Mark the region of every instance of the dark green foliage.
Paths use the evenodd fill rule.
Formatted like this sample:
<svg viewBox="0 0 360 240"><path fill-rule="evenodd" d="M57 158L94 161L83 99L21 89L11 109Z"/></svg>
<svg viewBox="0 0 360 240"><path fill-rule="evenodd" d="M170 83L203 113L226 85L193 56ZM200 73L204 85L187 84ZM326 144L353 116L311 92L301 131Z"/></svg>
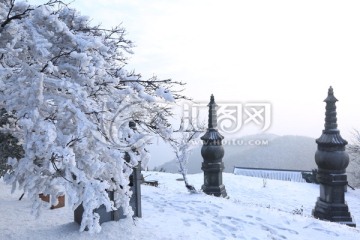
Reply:
<svg viewBox="0 0 360 240"><path fill-rule="evenodd" d="M318 184L317 178L316 177L317 173L317 169L313 169L311 173L307 172L301 172L302 176L303 179L308 183L314 183Z"/></svg>
<svg viewBox="0 0 360 240"><path fill-rule="evenodd" d="M302 205L301 208L295 209L292 211L292 214L295 215L303 215L304 210Z"/></svg>
<svg viewBox="0 0 360 240"><path fill-rule="evenodd" d="M19 145L18 139L13 136L9 133L0 131L0 177L2 177L9 169L10 171L10 167L11 166L7 165L7 159L10 157L19 159L23 156L24 152L22 147L23 146ZM6 109L0 109L0 126L4 126L3 125L8 123L10 117L5 110Z"/></svg>

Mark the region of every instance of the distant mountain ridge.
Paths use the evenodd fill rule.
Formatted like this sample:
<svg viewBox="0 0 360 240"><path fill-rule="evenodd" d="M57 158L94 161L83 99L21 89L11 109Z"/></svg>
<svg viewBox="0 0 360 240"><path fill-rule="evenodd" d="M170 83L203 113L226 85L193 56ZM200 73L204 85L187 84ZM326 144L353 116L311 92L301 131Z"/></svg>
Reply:
<svg viewBox="0 0 360 240"><path fill-rule="evenodd" d="M225 167L224 172L233 172L234 167L268 168L277 169L302 170L311 170L317 167L314 158L317 146L314 138L302 136L296 136L290 135L280 136L272 134L257 134L235 139L224 140L225 155L223 159ZM201 144L193 149L187 166L189 174L201 172L201 164L203 161L201 154ZM178 173L178 164L175 159L158 167L165 169L168 172Z"/></svg>

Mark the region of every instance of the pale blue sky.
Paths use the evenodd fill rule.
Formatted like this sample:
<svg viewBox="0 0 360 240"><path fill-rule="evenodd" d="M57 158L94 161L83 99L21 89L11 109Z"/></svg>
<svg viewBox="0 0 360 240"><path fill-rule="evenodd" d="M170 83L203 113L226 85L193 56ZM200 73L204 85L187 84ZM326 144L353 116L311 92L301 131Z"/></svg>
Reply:
<svg viewBox="0 0 360 240"><path fill-rule="evenodd" d="M360 128L360 101L359 97L360 63L360 1L347 1L311 0L293 1L283 0L279 1L199 0L76 0L72 5L85 15L89 15L95 24L100 22L108 28L122 22L128 33L128 38L135 42L136 47L129 63L129 69L134 69L145 77L157 75L161 78L169 78L187 83L185 94L197 101L209 101L210 94L214 94L217 101L264 102L271 102L273 109L272 126L268 132L283 135L289 134L319 137L323 128L325 106L324 101L329 85L333 86L336 97L340 100L337 105L338 109L338 122L342 135L349 140L353 128Z"/></svg>

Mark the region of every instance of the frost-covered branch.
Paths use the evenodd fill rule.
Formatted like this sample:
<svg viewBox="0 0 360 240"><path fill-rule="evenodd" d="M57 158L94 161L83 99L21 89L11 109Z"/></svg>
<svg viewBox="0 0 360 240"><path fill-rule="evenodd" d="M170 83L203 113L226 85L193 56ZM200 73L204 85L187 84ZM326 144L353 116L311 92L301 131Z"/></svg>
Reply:
<svg viewBox="0 0 360 240"><path fill-rule="evenodd" d="M35 10L29 6L25 9L20 12L15 12L13 16L9 16L15 11L13 11L15 6L15 0L11 0L10 3L9 9L5 20L0 24L0 27L3 28L13 20L17 19L21 19L30 11Z"/></svg>
<svg viewBox="0 0 360 240"><path fill-rule="evenodd" d="M10 0L9 3L5 2L5 7L7 4L8 12L6 18L1 22L0 27L0 33L2 30L1 28L3 28L12 21L15 20L19 20L27 16L27 14L35 9L35 7L33 7L24 2L19 2L22 4L16 5L15 4L16 0ZM57 0L51 0L41 5L36 7L45 6L52 6L55 4L60 4L66 6L68 6L69 5L61 1Z"/></svg>

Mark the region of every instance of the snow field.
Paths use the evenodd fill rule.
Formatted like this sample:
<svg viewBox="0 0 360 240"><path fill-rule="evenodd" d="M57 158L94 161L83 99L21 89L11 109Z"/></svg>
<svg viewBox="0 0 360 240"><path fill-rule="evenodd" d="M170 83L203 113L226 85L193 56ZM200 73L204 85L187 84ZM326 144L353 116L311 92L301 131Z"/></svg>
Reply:
<svg viewBox="0 0 360 240"><path fill-rule="evenodd" d="M22 201L17 201L22 192L10 193L10 187L0 182L0 239L106 239L124 239L128 240L149 239L173 240L184 239L249 239L253 240L274 239L288 239L292 240L301 239L342 239L360 239L360 233L358 229L339 224L314 219L311 215L311 211L319 194L319 186L314 184L267 180L265 185L263 179L235 175L227 173L223 174L224 183L230 199L226 199L209 196L202 193L196 194L188 194L183 182L178 180L181 175L156 172L142 172L147 180L159 180L159 187L142 185L142 204L143 218L133 220L130 218L114 222L103 223L101 233L92 235L87 232L79 233L79 225L73 222L73 212L68 206L60 209L51 210L45 202L40 219L35 219L30 213L30 202L25 196ZM360 218L360 208L358 204L360 197L360 191L348 189L346 196L350 211L356 220ZM188 175L190 183L199 188L203 182L203 174Z"/></svg>

